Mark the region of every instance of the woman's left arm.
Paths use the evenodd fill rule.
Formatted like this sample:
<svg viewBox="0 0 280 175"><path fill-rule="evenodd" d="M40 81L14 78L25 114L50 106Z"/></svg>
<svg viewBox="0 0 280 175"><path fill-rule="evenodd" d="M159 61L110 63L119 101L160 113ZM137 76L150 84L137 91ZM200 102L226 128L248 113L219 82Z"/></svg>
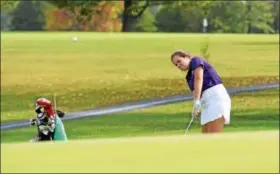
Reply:
<svg viewBox="0 0 280 175"><path fill-rule="evenodd" d="M203 80L203 70L202 66L197 67L194 71L194 92L193 90L194 102L196 102L198 100L200 100L202 88Z"/></svg>

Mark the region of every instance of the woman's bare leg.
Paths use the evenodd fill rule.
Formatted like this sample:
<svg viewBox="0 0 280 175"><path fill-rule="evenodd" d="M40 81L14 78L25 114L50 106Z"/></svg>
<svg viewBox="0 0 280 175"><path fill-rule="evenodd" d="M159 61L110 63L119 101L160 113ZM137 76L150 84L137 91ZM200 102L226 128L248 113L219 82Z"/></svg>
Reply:
<svg viewBox="0 0 280 175"><path fill-rule="evenodd" d="M208 131L208 129L207 124L205 124L201 126L201 132L203 133L207 133Z"/></svg>
<svg viewBox="0 0 280 175"><path fill-rule="evenodd" d="M223 131L225 119L224 116L221 116L221 117L215 120L208 123L207 124L207 132L210 133L215 133L219 132L218 133Z"/></svg>

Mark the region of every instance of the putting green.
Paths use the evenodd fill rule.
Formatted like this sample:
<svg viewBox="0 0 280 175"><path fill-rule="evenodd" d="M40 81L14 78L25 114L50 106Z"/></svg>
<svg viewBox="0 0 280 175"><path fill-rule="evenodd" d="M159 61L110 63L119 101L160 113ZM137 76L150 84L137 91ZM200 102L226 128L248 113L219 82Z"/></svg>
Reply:
<svg viewBox="0 0 280 175"><path fill-rule="evenodd" d="M105 139L70 141L66 143L43 143L39 144L31 143L9 144L2 144L1 165L3 173L275 173L279 172L279 131L271 131L269 132L249 132L227 133L216 135L209 135L191 134L186 136L182 135L171 136ZM42 161L49 162L51 166L42 168Z"/></svg>

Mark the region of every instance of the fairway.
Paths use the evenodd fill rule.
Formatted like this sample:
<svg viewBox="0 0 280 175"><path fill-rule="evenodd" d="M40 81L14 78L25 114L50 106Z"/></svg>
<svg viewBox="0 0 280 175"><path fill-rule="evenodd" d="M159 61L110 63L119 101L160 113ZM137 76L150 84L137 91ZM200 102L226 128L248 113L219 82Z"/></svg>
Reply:
<svg viewBox="0 0 280 175"><path fill-rule="evenodd" d="M228 133L220 135L198 135L194 134L188 135L179 135L164 137L150 137L107 139L71 141L65 143L45 143L37 144L33 143L2 144L1 165L3 173L275 173L279 172L279 131L271 131L269 132L252 132ZM51 162L51 168L41 168L41 161L47 161Z"/></svg>
<svg viewBox="0 0 280 175"><path fill-rule="evenodd" d="M77 139L109 138L120 137L126 137L150 135L167 135L184 133L184 129L186 128L186 124L189 120L191 115L192 106L192 102L182 102L184 103L179 103L155 107L147 109L141 109L119 114L106 115L101 117L92 117L69 121L64 122L67 133L70 140ZM232 96L231 124L225 127L225 132L255 131L266 130L279 130L279 87L278 89L238 94ZM1 143L8 142L25 142L31 139L36 133L36 129L31 126L24 128L20 128L12 130L5 130L1 132ZM199 120L195 120L191 128L190 132L199 132L200 130Z"/></svg>
<svg viewBox="0 0 280 175"><path fill-rule="evenodd" d="M184 80L185 74L179 71L170 63L170 53L177 49L184 49L195 55L200 55L201 46L207 38L209 41L210 63L214 65L224 81L226 87L235 87L266 83L279 81L279 35L253 35L231 34L212 34L206 35L200 34L130 33L126 34L120 33L67 32L51 32L47 33L33 32L1 32L1 121L6 121L26 119L33 115L34 100L42 96L52 99L54 93L56 94L58 107L66 111L77 111L107 105L158 97L164 97L187 93L188 89ZM78 42L72 42L72 36L79 37Z"/></svg>

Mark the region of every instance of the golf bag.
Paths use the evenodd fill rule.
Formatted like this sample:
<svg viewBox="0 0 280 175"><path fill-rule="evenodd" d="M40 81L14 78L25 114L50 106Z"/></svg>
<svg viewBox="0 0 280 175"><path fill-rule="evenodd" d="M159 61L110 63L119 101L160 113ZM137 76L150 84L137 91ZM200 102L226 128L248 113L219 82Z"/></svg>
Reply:
<svg viewBox="0 0 280 175"><path fill-rule="evenodd" d="M55 110L56 112L54 119L47 117L38 117L30 120L30 124L34 126L35 124L37 128L37 133L36 137L30 142L52 141L61 140L67 140L66 132L65 132L63 123L62 122L60 118L63 118L65 114L64 112L59 110Z"/></svg>

